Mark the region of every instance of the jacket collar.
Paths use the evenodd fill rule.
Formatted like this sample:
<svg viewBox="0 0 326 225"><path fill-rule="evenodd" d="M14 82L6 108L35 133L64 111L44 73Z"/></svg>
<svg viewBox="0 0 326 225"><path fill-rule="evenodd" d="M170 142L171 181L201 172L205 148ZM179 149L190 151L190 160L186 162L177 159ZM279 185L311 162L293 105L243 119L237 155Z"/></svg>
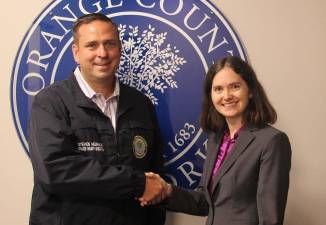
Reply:
<svg viewBox="0 0 326 225"><path fill-rule="evenodd" d="M102 113L102 112L94 102L84 94L78 83L74 74L72 73L68 78L71 82L73 86L73 90L75 97L77 106L84 108L86 108L96 110ZM117 114L117 118L134 106L135 102L130 100L130 96L132 96L132 94L130 88L123 84L119 83L120 89L120 94L118 104Z"/></svg>
<svg viewBox="0 0 326 225"><path fill-rule="evenodd" d="M246 125L245 125L239 134L239 136L231 152L228 154L226 158L213 181L213 190L214 190L221 179L237 160L242 152L246 150L247 146L255 139L255 136L253 132L258 129L254 126L250 124ZM209 171L209 176L211 176L211 172L215 163L215 160L217 156L219 150L219 146L221 141L223 137L223 132L219 132L215 137L215 142L216 144L214 149L211 149L214 155L212 155L214 160L210 160L209 168L208 173ZM211 179L208 179L208 181L206 185L209 185L209 180Z"/></svg>
<svg viewBox="0 0 326 225"><path fill-rule="evenodd" d="M79 107L91 109L93 109L101 112L101 111L98 107L91 99L92 98L87 97L82 90L79 85L73 72L68 78L68 79L71 83L73 88L71 89L72 93L74 96L76 101L76 105Z"/></svg>
<svg viewBox="0 0 326 225"><path fill-rule="evenodd" d="M130 109L134 107L135 104L137 104L132 97L134 94L133 92L132 94L131 88L125 85L120 83L120 95L118 104L117 117L118 118Z"/></svg>

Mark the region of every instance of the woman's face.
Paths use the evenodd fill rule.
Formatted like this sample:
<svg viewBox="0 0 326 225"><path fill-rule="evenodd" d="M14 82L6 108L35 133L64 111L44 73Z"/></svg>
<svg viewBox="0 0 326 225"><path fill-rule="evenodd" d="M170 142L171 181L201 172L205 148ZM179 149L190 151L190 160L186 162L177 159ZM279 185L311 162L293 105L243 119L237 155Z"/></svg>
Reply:
<svg viewBox="0 0 326 225"><path fill-rule="evenodd" d="M236 73L229 67L225 67L215 75L213 79L211 91L211 97L213 104L215 108L220 114L224 116L227 122L242 122L244 112L248 104L250 96L249 89L245 81Z"/></svg>

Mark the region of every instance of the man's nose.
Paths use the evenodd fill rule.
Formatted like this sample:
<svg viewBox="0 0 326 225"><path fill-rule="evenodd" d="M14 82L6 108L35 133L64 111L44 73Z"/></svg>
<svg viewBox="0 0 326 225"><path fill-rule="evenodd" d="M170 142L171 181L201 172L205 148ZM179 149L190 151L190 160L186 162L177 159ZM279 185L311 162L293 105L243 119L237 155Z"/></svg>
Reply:
<svg viewBox="0 0 326 225"><path fill-rule="evenodd" d="M104 45L100 45L98 48L98 56L103 58L108 56L108 53L106 47Z"/></svg>

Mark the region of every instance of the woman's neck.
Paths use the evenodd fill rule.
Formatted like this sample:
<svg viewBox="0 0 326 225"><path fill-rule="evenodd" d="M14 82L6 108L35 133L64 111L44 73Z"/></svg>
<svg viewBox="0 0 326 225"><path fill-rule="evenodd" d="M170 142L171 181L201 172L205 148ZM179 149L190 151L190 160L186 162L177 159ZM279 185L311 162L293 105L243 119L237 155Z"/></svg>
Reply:
<svg viewBox="0 0 326 225"><path fill-rule="evenodd" d="M240 119L233 120L231 119L230 121L230 119L226 121L227 123L230 134L230 137L233 138L234 138L235 133L244 125L244 120L243 122L242 118Z"/></svg>

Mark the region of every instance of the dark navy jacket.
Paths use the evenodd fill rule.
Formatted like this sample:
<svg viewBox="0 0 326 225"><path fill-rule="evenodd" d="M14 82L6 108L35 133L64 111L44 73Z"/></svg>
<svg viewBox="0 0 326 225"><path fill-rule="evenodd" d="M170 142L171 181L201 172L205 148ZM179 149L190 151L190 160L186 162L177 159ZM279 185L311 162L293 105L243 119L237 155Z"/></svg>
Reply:
<svg viewBox="0 0 326 225"><path fill-rule="evenodd" d="M117 115L117 121L116 132L114 132L111 122L92 101L84 95L73 74L68 79L52 85L44 89L35 97L31 112L29 128L29 142L30 154L34 172L34 186L30 218L30 225L157 225L164 224L165 216L165 211L161 206L141 207L135 198L142 196L145 186L144 171L151 171L162 173L163 164L162 153L162 144L155 112L150 100L134 89L121 84ZM135 146L135 137L141 138L140 155Z"/></svg>

